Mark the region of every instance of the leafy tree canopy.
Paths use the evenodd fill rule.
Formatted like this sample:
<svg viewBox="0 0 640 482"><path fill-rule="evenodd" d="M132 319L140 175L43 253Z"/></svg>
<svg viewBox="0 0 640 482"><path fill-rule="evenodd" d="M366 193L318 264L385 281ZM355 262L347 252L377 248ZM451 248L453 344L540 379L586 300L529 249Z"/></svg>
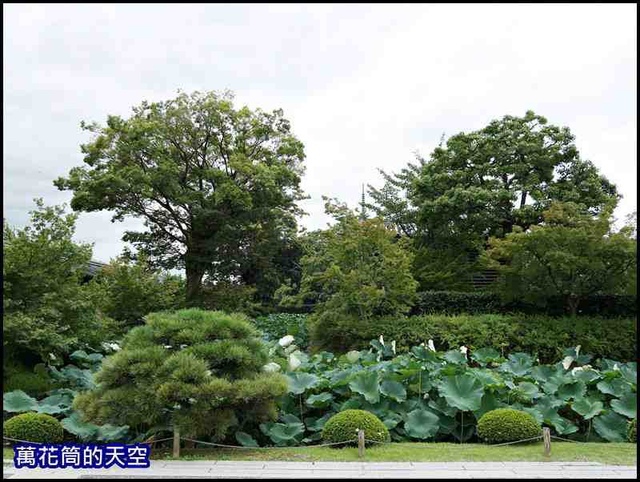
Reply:
<svg viewBox="0 0 640 482"><path fill-rule="evenodd" d="M530 227L526 232L518 228L504 238L492 238L486 256L488 263L499 271L501 277L498 288L506 299L520 299L542 303L552 295L562 294L566 301L567 309L574 315L580 300L591 294L614 294L627 292L631 284L635 288L637 253L637 241L631 236L632 228L625 228L616 233L612 230L611 215L612 207L606 209L596 218L582 212L579 206L573 203L554 203L544 213L544 225Z"/></svg>
<svg viewBox="0 0 640 482"><path fill-rule="evenodd" d="M295 215L299 213L296 202L303 197L299 187L304 155L302 143L292 134L290 124L279 109L270 113L246 108L234 109L232 93L196 92L190 95L181 92L175 99L162 102L142 102L128 119L110 115L105 126L83 123L82 128L94 134L93 140L82 146L85 166L73 168L68 177L57 179L54 183L59 189L73 190L72 208L83 211L109 210L114 212L113 220L121 220L126 216L143 218L148 231L126 233L124 240L131 242L155 264L164 268L185 268L188 299L196 299L204 276L216 281L241 276L249 258L257 251L264 252L273 239L284 239L295 226Z"/></svg>

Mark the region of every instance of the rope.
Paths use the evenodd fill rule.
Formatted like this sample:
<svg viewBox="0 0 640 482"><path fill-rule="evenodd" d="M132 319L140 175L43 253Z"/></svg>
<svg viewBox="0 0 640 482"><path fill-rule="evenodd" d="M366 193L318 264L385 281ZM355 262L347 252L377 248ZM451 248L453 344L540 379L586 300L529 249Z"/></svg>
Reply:
<svg viewBox="0 0 640 482"><path fill-rule="evenodd" d="M202 444L226 448L241 449L259 450L260 449L281 449L304 448L310 448L332 446L357 442L357 440L339 442L322 444L317 445L299 446L286 446L282 447L278 446L264 447L256 447L238 446L222 444L215 443L202 441L186 438L180 438L184 441L189 441Z"/></svg>
<svg viewBox="0 0 640 482"><path fill-rule="evenodd" d="M17 442L31 444L42 444L38 442L37 442L15 439L3 436L3 440L8 440L13 442Z"/></svg>
<svg viewBox="0 0 640 482"><path fill-rule="evenodd" d="M570 442L574 443L583 444L587 443L589 442L584 442L573 440L552 435L551 438Z"/></svg>
<svg viewBox="0 0 640 482"><path fill-rule="evenodd" d="M538 436L532 438L509 442L498 444L487 444L484 446L492 447L496 447L515 444L541 439L543 436ZM365 439L365 443L366 442L381 444L391 444L394 442L383 442L369 439ZM478 444L461 444L456 448L461 447L474 447ZM424 446L424 448L439 448L435 444L432 446Z"/></svg>

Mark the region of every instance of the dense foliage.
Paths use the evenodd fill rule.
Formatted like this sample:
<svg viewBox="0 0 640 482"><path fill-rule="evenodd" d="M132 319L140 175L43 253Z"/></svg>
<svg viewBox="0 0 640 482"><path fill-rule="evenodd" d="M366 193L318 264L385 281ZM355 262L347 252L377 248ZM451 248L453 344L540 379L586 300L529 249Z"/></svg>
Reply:
<svg viewBox="0 0 640 482"><path fill-rule="evenodd" d="M118 322L118 328L124 332L133 326L143 323L143 317L150 312L179 308L184 302L184 280L178 276L161 273L153 269L142 256L134 262L124 257L112 260L109 264L101 268L87 286L101 312Z"/></svg>
<svg viewBox="0 0 640 482"><path fill-rule="evenodd" d="M88 293L81 284L86 273L92 250L90 245L75 243L73 237L77 215L64 213L64 206L45 207L41 200L36 200L37 209L31 212L30 224L22 229L14 229L5 222L3 228L3 364L6 373L10 365L23 364L29 370L38 363L59 360L75 350L101 346L101 342L109 340L108 320L100 314Z"/></svg>
<svg viewBox="0 0 640 482"><path fill-rule="evenodd" d="M323 441L327 443L334 443L350 441L355 445L357 438L357 432L363 429L365 441L389 442L390 438L389 433L387 428L377 416L369 412L362 410L348 409L337 414L328 419L323 427L322 436Z"/></svg>
<svg viewBox="0 0 640 482"><path fill-rule="evenodd" d="M620 294L628 292L636 277L637 243L628 230L612 231L611 210L604 210L598 218L580 213L580 207L573 203L555 203L543 214L545 222L544 226L533 226L527 231L515 230L502 239L494 238L490 239L490 248L486 253L492 267L498 270L500 276L497 288L506 300L523 300L544 305L550 296L562 295L568 312L575 315L581 300L590 295L602 293Z"/></svg>
<svg viewBox="0 0 640 482"><path fill-rule="evenodd" d="M37 413L25 413L11 418L3 424L3 436L22 441L29 441L39 443L59 443L63 441L64 430L60 422L53 417L49 415Z"/></svg>
<svg viewBox="0 0 640 482"><path fill-rule="evenodd" d="M269 433L273 426L260 428L275 443L281 443L283 433L289 434L285 444L310 443L320 440L322 427L332 415L348 409L359 409L371 412L382 420L394 441L425 440L471 440L475 437L477 421L486 413L497 408L510 408L523 411L533 416L538 423L550 427L555 434L580 440L604 440L620 442L626 440L628 421L636 417L637 364L617 362L607 358L597 359L582 352L580 346L565 350L560 362L542 365L530 354L514 352L505 357L493 348L468 349L464 347L444 352L433 350L432 342L413 347L407 354L395 354L395 343L382 339L372 341L370 350L353 351L339 356L325 351L309 357L289 345L285 348L274 345L276 361L289 380L289 397L282 399L278 430L276 434Z"/></svg>
<svg viewBox="0 0 640 482"><path fill-rule="evenodd" d="M286 392L286 381L278 373L269 373L262 370L267 361L267 355L256 330L244 316L190 309L171 312L150 313L145 319L145 325L133 328L123 339L122 349L106 359L95 377L97 385L93 390L79 394L74 401L74 405L88 421L99 424L129 425L136 434L155 433L175 429L185 436L198 437L209 436L223 440L231 426L240 430L245 422L265 421L277 416L274 399Z"/></svg>
<svg viewBox="0 0 640 482"><path fill-rule="evenodd" d="M186 269L187 300L198 302L203 279L207 277L214 282L242 278L246 283L268 291L277 287L281 276L279 261L286 263L286 252L296 229L297 201L303 197L299 186L303 169L303 144L292 134L290 124L279 109L270 113L245 107L236 110L231 92L220 94L214 92L186 94L181 92L176 98L163 102L142 102L128 119L109 115L105 126L83 123L82 127L96 136L82 147L85 166L73 168L67 177L55 180L57 188L73 191L72 208L82 211L112 210L114 220L123 220L126 215L141 218L149 230L142 232L127 232L124 238L150 257L155 264L167 269Z"/></svg>
<svg viewBox="0 0 640 482"><path fill-rule="evenodd" d="M627 434L627 440L632 443L637 443L637 418L634 418L629 424Z"/></svg>
<svg viewBox="0 0 640 482"><path fill-rule="evenodd" d="M528 440L537 437L541 434L541 429L540 425L532 415L523 411L506 408L504 409L496 409L486 413L478 420L477 431L479 439L492 443L502 443Z"/></svg>
<svg viewBox="0 0 640 482"><path fill-rule="evenodd" d="M340 354L352 349L362 349L369 346L369 340L381 336L397 341L397 350L403 352L432 338L437 345L445 350L454 349L462 345L475 348L491 347L502 353L521 351L534 354L544 362L556 360L564 347L581 344L585 350L598 356L612 358L623 361L631 361L637 358L637 318L561 317L487 314L483 315L428 315L408 317L387 317L370 321L353 318L327 326L324 331L318 334L320 341L311 340L315 346L319 345Z"/></svg>
<svg viewBox="0 0 640 482"><path fill-rule="evenodd" d="M541 214L554 201L575 202L584 213L597 214L609 203L615 203L619 197L615 186L602 176L591 162L581 159L569 129L548 124L547 119L530 111L523 117L506 116L477 131L454 135L432 152L429 161L418 157L418 163L410 164L396 175L383 174L386 184L382 189L369 188L373 201L371 207L402 235L411 238L417 254L413 274L420 283L420 290L463 290L471 274L477 267L474 262L475 255L483 251L488 236L503 237L517 225L525 229L542 222Z"/></svg>

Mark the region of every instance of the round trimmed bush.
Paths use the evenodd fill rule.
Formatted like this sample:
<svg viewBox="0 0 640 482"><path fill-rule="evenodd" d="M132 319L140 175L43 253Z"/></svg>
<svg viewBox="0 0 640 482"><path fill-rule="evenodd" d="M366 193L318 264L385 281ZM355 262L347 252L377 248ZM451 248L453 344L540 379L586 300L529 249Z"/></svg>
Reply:
<svg viewBox="0 0 640 482"><path fill-rule="evenodd" d="M59 421L50 415L30 412L15 416L8 420L3 425L3 435L13 439L33 442L38 443L58 443L62 442L64 435L64 431L63 427Z"/></svg>
<svg viewBox="0 0 640 482"><path fill-rule="evenodd" d="M637 423L637 419L633 419L629 424L628 426L627 437L628 441L632 443L637 443L637 431L636 427Z"/></svg>
<svg viewBox="0 0 640 482"><path fill-rule="evenodd" d="M357 443L357 433L359 429L364 429L365 439L381 442L386 442L390 440L390 436L387 428L378 417L369 412L362 410L349 409L332 416L325 424L323 428L322 435L323 440L328 443L335 443L339 442L352 441L353 445Z"/></svg>
<svg viewBox="0 0 640 482"><path fill-rule="evenodd" d="M490 443L502 443L528 439L541 435L541 427L533 416L525 412L513 409L505 408L492 410L486 413L479 419L477 426L478 437Z"/></svg>

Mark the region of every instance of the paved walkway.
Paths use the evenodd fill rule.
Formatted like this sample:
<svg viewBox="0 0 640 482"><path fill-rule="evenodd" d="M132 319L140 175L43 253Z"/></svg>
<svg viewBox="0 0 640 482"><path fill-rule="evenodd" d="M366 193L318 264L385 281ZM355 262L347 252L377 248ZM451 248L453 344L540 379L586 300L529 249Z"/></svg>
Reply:
<svg viewBox="0 0 640 482"><path fill-rule="evenodd" d="M122 478L176 478L180 479L194 478L198 479L221 478L291 478L295 479L314 478L417 478L549 478L637 478L637 466L607 466L595 463L565 462L452 462L448 463L404 462L286 462L270 461L266 462L222 461L152 461L149 469L122 469L118 468L102 469L14 469L12 461L5 460L4 469L4 478L18 479L25 478L62 478L85 479Z"/></svg>

